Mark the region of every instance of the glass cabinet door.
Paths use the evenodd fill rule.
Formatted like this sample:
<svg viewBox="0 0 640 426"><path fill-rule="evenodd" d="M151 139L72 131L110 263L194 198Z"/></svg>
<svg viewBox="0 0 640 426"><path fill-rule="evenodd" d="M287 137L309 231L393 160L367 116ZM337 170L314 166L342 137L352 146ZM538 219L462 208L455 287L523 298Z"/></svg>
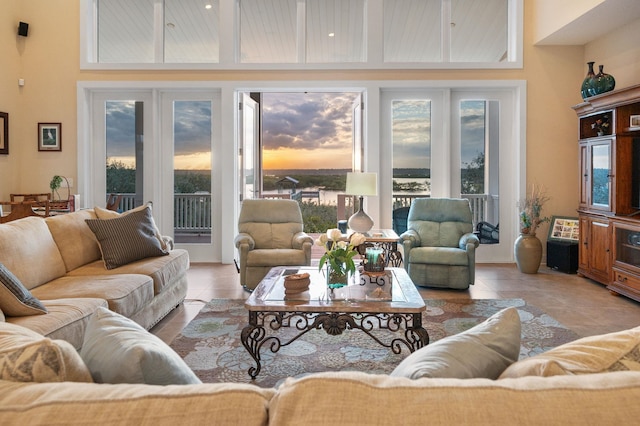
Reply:
<svg viewBox="0 0 640 426"><path fill-rule="evenodd" d="M590 204L592 208L606 210L611 210L611 139L606 141L596 142L591 145L590 154L590 173L591 177L590 194Z"/></svg>

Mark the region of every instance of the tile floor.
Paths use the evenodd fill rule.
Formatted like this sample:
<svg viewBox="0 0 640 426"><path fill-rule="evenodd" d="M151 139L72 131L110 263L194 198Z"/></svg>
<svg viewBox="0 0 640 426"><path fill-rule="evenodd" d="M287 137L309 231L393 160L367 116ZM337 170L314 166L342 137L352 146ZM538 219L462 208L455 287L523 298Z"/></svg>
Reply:
<svg viewBox="0 0 640 426"><path fill-rule="evenodd" d="M602 285L586 278L554 271L542 265L537 274L521 274L514 264L477 264L476 269L476 283L467 291L444 290L420 288L420 293L426 298L460 298L481 299L522 298L528 303L542 309L557 320L581 336L601 334L630 328L640 325L640 304L623 296L614 296ZM185 302L171 313L150 331L168 343L172 341L200 310L206 302L214 298L246 299L249 295L239 284L239 276L233 264L192 264L188 273L189 287Z"/></svg>

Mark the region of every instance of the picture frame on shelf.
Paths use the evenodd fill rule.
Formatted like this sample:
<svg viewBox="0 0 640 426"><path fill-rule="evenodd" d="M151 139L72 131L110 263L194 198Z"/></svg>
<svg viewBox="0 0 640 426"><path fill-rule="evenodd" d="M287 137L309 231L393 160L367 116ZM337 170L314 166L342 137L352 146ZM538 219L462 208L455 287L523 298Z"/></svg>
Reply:
<svg viewBox="0 0 640 426"><path fill-rule="evenodd" d="M9 155L9 137L8 124L9 118L8 113L4 112L0 112L0 154L5 155Z"/></svg>
<svg viewBox="0 0 640 426"><path fill-rule="evenodd" d="M38 151L61 151L61 123L38 123Z"/></svg>
<svg viewBox="0 0 640 426"><path fill-rule="evenodd" d="M553 216L549 228L548 241L578 242L579 238L579 219L575 217Z"/></svg>

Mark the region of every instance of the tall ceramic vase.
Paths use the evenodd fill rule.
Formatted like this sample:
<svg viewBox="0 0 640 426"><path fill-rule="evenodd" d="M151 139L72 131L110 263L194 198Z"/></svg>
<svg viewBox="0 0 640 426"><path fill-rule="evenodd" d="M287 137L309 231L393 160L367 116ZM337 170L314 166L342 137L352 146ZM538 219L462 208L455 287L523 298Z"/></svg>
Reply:
<svg viewBox="0 0 640 426"><path fill-rule="evenodd" d="M530 274L535 274L539 269L542 257L542 242L533 234L521 234L516 240L514 246L514 253L517 266L520 272Z"/></svg>
<svg viewBox="0 0 640 426"><path fill-rule="evenodd" d="M588 71L586 76L583 81L581 88L581 94L583 99L587 99L589 97L594 95L593 91L593 87L596 81L596 75L594 71L594 66L595 62L588 62Z"/></svg>

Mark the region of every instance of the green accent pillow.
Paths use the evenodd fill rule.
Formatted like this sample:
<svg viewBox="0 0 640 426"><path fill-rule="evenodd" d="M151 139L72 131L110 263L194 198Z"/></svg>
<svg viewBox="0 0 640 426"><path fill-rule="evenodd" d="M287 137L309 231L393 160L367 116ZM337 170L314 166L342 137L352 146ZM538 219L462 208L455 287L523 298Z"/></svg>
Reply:
<svg viewBox="0 0 640 426"><path fill-rule="evenodd" d="M96 219L87 219L86 223L97 238L106 269L113 269L140 259L165 255L169 254L168 250L164 250L156 237L155 226L151 213L151 208L147 208L111 219L106 220Z"/></svg>
<svg viewBox="0 0 640 426"><path fill-rule="evenodd" d="M497 379L503 371L519 358L521 339L521 324L517 308L509 307L495 314L483 322L461 333L441 339L416 351L403 360L390 375L415 379L426 377L435 378L480 378Z"/></svg>
<svg viewBox="0 0 640 426"><path fill-rule="evenodd" d="M48 311L44 305L35 297L31 293L20 281L13 273L6 268L7 267L0 262L0 310L8 316L26 316L38 314L46 314Z"/></svg>
<svg viewBox="0 0 640 426"><path fill-rule="evenodd" d="M159 385L182 384L197 384L202 383L177 353L156 336L152 334L133 321L101 306L92 316L87 326L80 355L88 367L95 381L99 383L141 383Z"/></svg>

